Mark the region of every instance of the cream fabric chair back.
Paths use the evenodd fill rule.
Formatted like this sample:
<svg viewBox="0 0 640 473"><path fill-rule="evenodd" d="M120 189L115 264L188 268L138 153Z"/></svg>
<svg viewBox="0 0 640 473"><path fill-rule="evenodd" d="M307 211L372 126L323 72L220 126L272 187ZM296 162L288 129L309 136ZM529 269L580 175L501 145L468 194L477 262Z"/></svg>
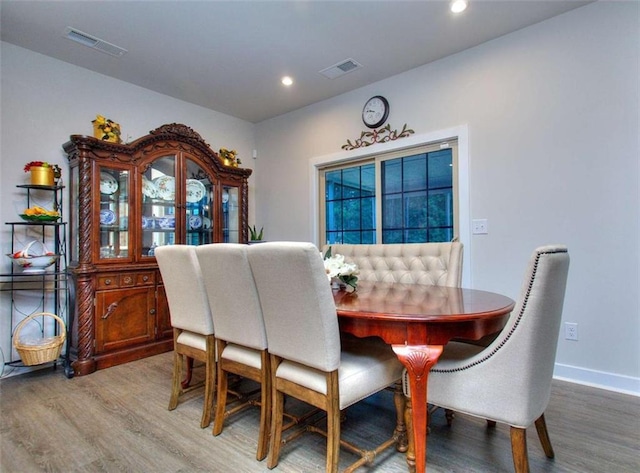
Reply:
<svg viewBox="0 0 640 473"><path fill-rule="evenodd" d="M335 303L325 271L322 256L316 246L310 243L292 242L267 242L250 246L248 250L249 259L258 290L267 332L270 353L327 372L337 369L340 362L340 352L339 331ZM282 296L286 294L286 304L282 304ZM299 326L304 326L306 330L300 331Z"/></svg>
<svg viewBox="0 0 640 473"><path fill-rule="evenodd" d="M333 254L342 254L347 262L355 263L359 269L359 279L365 281L396 282L404 283L456 287L460 287L462 274L462 262L463 244L458 242L443 243L382 244L341 244L327 245L323 250L323 255L330 246Z"/></svg>
<svg viewBox="0 0 640 473"><path fill-rule="evenodd" d="M446 350L441 362L435 365L431 371L428 390L429 401L440 406L466 412L470 410L476 415L514 426L527 427L544 412L549 400L570 257L565 246L544 246L536 249L530 259L516 304L508 322L500 334L490 345L463 361L447 362ZM452 384L449 380L455 377L463 382Z"/></svg>
<svg viewBox="0 0 640 473"><path fill-rule="evenodd" d="M199 246L196 251L202 272L215 326L216 337L231 343L235 343L258 350L267 349L267 339L258 295L247 254L248 246L243 244L223 243L217 243Z"/></svg>
<svg viewBox="0 0 640 473"><path fill-rule="evenodd" d="M201 272L196 253L196 247L187 245L167 245L158 247L155 254L162 277L168 302L172 327L204 335L214 334L214 327Z"/></svg>

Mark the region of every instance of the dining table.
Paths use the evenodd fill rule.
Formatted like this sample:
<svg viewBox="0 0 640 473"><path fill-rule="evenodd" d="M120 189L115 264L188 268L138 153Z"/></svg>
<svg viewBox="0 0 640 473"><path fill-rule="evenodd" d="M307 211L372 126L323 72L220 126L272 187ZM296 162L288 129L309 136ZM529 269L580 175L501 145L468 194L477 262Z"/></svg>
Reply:
<svg viewBox="0 0 640 473"><path fill-rule="evenodd" d="M360 281L353 293L343 289L334 289L333 293L341 331L360 337L378 337L391 346L401 363L406 367L411 395L412 412L409 436L413 430L414 449L408 449L407 460L409 471L426 472L427 436L427 391L429 371L437 362L445 346L451 339L478 340L487 335L498 332L503 328L515 304L513 300L503 295L476 289L384 282Z"/></svg>

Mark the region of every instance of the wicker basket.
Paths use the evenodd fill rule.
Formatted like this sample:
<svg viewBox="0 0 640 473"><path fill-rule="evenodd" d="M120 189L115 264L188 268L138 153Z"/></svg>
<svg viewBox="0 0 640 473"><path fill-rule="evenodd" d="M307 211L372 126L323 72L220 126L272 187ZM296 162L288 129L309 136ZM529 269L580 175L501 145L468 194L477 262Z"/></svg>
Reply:
<svg viewBox="0 0 640 473"><path fill-rule="evenodd" d="M21 321L16 327L13 340L13 345L19 354L24 365L29 366L41 364L57 360L60 355L63 345L66 339L66 328L63 319L54 314L46 312L32 314ZM60 326L60 334L52 337L43 338L38 340L28 340L24 342L20 340L20 332L24 325L33 319L42 316L46 316L54 318Z"/></svg>

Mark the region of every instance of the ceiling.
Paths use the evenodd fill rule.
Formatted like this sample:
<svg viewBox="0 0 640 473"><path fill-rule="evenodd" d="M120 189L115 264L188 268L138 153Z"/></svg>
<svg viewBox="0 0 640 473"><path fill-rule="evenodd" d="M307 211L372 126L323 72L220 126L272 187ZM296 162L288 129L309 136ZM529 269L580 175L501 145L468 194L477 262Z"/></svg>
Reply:
<svg viewBox="0 0 640 473"><path fill-rule="evenodd" d="M468 9L462 14L452 14L445 0L327 1L243 1L161 1L149 0L127 1L52 1L0 0L0 39L9 43L170 96L255 123L364 86L461 51L589 3L576 0L470 0ZM128 50L122 57L115 57L69 40L64 35L68 26ZM351 58L364 66L334 79L325 78L319 71ZM282 75L290 75L296 82L287 89L279 83Z"/></svg>

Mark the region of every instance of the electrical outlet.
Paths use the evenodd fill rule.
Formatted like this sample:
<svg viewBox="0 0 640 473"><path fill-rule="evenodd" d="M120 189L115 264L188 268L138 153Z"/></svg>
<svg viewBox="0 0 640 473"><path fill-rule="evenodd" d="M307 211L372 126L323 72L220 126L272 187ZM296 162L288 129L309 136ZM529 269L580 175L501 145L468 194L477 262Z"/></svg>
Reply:
<svg viewBox="0 0 640 473"><path fill-rule="evenodd" d="M473 220L472 221L472 233L475 234L488 234L488 223L487 219L475 219Z"/></svg>
<svg viewBox="0 0 640 473"><path fill-rule="evenodd" d="M566 322L565 325L565 339L570 340L578 341L578 325L579 324L575 323Z"/></svg>

